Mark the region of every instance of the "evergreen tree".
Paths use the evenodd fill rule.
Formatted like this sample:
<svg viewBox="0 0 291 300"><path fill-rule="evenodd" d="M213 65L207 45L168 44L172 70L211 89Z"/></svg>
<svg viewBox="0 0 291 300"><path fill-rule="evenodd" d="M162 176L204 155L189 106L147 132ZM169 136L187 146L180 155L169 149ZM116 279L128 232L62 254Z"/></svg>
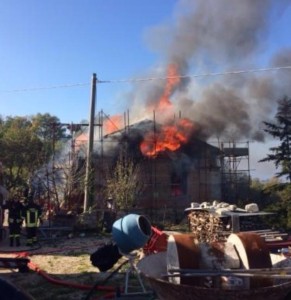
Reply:
<svg viewBox="0 0 291 300"><path fill-rule="evenodd" d="M273 161L277 169L280 168L280 171L275 175L278 177L286 177L291 183L291 144L290 146L291 138L291 98L285 97L277 101L278 105L277 112L275 117L276 123L264 122L265 127L266 128L263 130L281 142L277 147L271 147L269 150L272 152L258 162Z"/></svg>

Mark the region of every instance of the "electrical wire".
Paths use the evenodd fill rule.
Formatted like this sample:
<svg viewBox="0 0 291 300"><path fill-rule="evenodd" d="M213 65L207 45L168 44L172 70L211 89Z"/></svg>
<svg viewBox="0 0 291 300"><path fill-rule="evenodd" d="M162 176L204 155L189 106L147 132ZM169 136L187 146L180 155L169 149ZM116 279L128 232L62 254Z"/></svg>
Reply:
<svg viewBox="0 0 291 300"><path fill-rule="evenodd" d="M227 72L207 73L202 74L186 75L181 75L165 77L159 77L143 78L116 80L107 80L103 81L97 80L97 83L112 83L135 82L150 81L157 80L178 79L192 78L203 77L207 77L225 75L234 75L248 73L265 72L270 71L274 71L287 69L291 69L291 66L280 66L282 67L263 68L259 69L255 69L237 70Z"/></svg>
<svg viewBox="0 0 291 300"><path fill-rule="evenodd" d="M282 66L278 67L265 68L255 69L237 70L226 72L207 73L199 74L187 75L183 75L159 77L132 78L127 79L105 80L101 80L97 79L97 84L114 83L122 83L143 82L160 80L177 79L181 79L205 77L223 76L230 75L236 75L248 73L266 72L271 71L286 70L290 70L291 66ZM47 90L65 88L88 86L91 84L89 83L77 83L75 84L67 84L51 86L43 87L26 88L20 89L6 90L0 91L0 93L7 93L26 92L42 90Z"/></svg>
<svg viewBox="0 0 291 300"><path fill-rule="evenodd" d="M76 83L74 84L67 84L51 86L43 87L24 88L23 89L5 90L0 91L2 93L11 93L26 92L42 90L49 90L53 89L68 88L77 87L88 86L91 84L89 83Z"/></svg>

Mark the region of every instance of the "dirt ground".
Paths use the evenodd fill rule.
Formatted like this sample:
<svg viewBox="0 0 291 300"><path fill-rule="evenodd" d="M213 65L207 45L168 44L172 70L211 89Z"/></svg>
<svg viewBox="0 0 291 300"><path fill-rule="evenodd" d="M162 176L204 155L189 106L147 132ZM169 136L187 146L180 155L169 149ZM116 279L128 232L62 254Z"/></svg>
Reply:
<svg viewBox="0 0 291 300"><path fill-rule="evenodd" d="M39 246L32 249L25 246L25 236L22 234L20 247L9 247L6 228L4 239L0 243L0 257L26 257L30 259L31 265L42 271L29 270L28 272L20 272L16 269L0 268L0 278L12 283L32 296L34 300L60 300L101 299L110 292L94 292L88 299L88 295L93 285L98 282L102 284L106 281L105 285L114 290L120 286L124 286L126 266L118 273L111 277L112 273L125 258L121 258L115 266L108 272L99 272L98 268L94 267L90 260L90 255L101 245L110 241L112 237L102 235L82 233L71 235L66 234L61 237L52 237L40 240Z"/></svg>

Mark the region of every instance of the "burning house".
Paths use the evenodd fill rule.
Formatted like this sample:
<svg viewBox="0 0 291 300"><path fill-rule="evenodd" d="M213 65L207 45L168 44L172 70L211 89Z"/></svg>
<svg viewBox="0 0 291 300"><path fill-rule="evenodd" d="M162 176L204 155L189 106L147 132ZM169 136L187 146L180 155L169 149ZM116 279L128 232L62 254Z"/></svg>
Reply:
<svg viewBox="0 0 291 300"><path fill-rule="evenodd" d="M120 103L125 103L124 109L130 108L131 120L121 115L111 115L109 120L99 120L100 146L96 147L96 186L97 192L105 186L103 164L117 157L118 151L122 146L126 147L126 153L131 154L141 165L144 170L142 180L146 188L138 198L137 206L152 208L175 207L187 207L189 203L216 199L232 203L238 199L237 186L241 179L249 179L249 154L248 147L239 152L235 145L242 141L264 142L266 139L261 122L272 120L276 103L281 96L290 94L290 70L275 67L290 65L290 48L284 48L275 50L265 65L273 72L252 72L257 68L261 69L261 57L258 61L252 60L265 49L266 35L272 22L270 16L278 3L267 1L241 1L217 3L213 0L210 5L201 0L197 1L183 1L183 10L186 14L177 14L174 24L163 24L148 31L148 40L152 49L160 53L161 60L148 70L146 74L124 81L133 85L131 89L117 95L122 97L115 102L120 110ZM237 165L241 158L246 158L246 176L237 172ZM210 146L210 139L217 141L217 147ZM221 147L221 141L231 141L227 146ZM280 3L280 8L284 11L288 5ZM93 146L97 144L97 127ZM183 112L183 116L177 117L176 112ZM234 188L231 194L228 188Z"/></svg>
<svg viewBox="0 0 291 300"><path fill-rule="evenodd" d="M144 209L150 211L182 211L193 202L211 201L214 199L221 199L221 165L220 161L221 151L217 148L198 138L193 123L189 120L182 118L166 125L157 124L153 121L149 120L144 120L104 136L101 144L99 148L96 163L96 188L102 190L106 184L104 178L106 178L106 168L116 160L120 152L126 149L126 154L138 164L141 171L139 180L143 183L142 193L138 194L135 204L135 209Z"/></svg>

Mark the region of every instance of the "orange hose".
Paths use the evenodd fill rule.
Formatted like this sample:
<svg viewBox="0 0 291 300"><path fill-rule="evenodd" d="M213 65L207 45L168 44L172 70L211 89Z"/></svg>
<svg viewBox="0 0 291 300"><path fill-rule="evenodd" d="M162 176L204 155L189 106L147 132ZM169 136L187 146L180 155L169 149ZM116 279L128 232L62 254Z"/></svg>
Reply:
<svg viewBox="0 0 291 300"><path fill-rule="evenodd" d="M59 279L56 279L47 274L46 272L42 270L35 264L29 261L28 266L32 271L34 271L40 275L44 278L51 283L55 284L69 287L79 289L85 290L89 290L93 288L94 287L90 285L80 284L73 282L64 281ZM115 291L115 287L109 286L98 286L97 285L96 290L100 291L104 291L109 292Z"/></svg>
<svg viewBox="0 0 291 300"><path fill-rule="evenodd" d="M36 264L30 261L27 265L29 269L35 272L44 278L49 282L53 284L65 286L78 289L85 290L91 290L93 287L93 285L79 284L74 282L70 282L58 279L56 279L52 277L44 271L39 268ZM115 287L111 286L96 286L95 289L99 291L107 292L111 292L115 291ZM25 257L29 256L29 252L23 252L19 254L18 253L17 257ZM112 294L114 293L110 293L110 295Z"/></svg>

